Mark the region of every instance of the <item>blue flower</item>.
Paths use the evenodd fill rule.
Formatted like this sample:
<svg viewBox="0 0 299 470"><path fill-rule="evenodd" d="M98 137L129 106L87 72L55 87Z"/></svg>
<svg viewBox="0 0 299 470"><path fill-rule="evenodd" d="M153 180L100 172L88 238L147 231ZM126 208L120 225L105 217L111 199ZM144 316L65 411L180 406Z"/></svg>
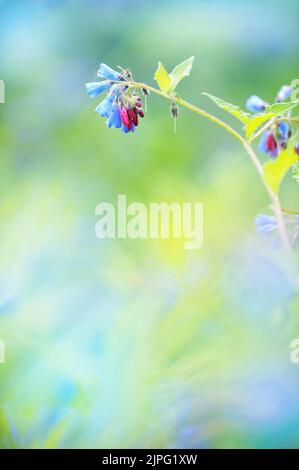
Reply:
<svg viewBox="0 0 299 470"><path fill-rule="evenodd" d="M267 154L272 158L276 158L279 154L281 150L287 149L288 142L291 136L291 128L287 121L279 121L271 130L267 131L262 135L259 146L259 150Z"/></svg>
<svg viewBox="0 0 299 470"><path fill-rule="evenodd" d="M255 218L255 222L256 226L258 232L262 234L267 234L277 229L277 223L275 217L262 214L260 214Z"/></svg>
<svg viewBox="0 0 299 470"><path fill-rule="evenodd" d="M111 112L107 120L107 125L110 129L110 127L120 128L122 127L122 123L120 115L120 109L118 104L114 104L112 108Z"/></svg>
<svg viewBox="0 0 299 470"><path fill-rule="evenodd" d="M134 132L136 128L137 127L133 124L131 124L131 128L128 128L128 127L124 125L122 126L122 130L125 134L130 132Z"/></svg>
<svg viewBox="0 0 299 470"><path fill-rule="evenodd" d="M293 91L293 87L292 86L284 85L280 90L276 98L276 102L283 102L287 100L291 95Z"/></svg>
<svg viewBox="0 0 299 470"><path fill-rule="evenodd" d="M122 128L123 133L134 132L139 123L139 117L143 118L144 114L142 107L142 102L137 89L130 83L132 80L132 75L129 69L122 69L122 73L117 72L105 64L102 63L97 73L98 76L107 79L103 81L87 83L86 88L88 95L93 98L97 96L104 91L109 91L104 100L96 107L95 111L103 117L107 118L106 123L109 128L113 127L118 128ZM112 82L121 81L121 84Z"/></svg>
<svg viewBox="0 0 299 470"><path fill-rule="evenodd" d="M115 97L119 97L121 92L120 85L114 84L111 87L109 95L110 94L111 94L115 96Z"/></svg>
<svg viewBox="0 0 299 470"><path fill-rule="evenodd" d="M259 146L259 150L267 154L272 158L276 158L277 157L279 152L278 145L277 141L272 131L267 131L262 135L261 140Z"/></svg>
<svg viewBox="0 0 299 470"><path fill-rule="evenodd" d="M267 144L266 146L267 139L269 132L265 132L264 134L263 132L259 145L259 150L265 153L268 153Z"/></svg>
<svg viewBox="0 0 299 470"><path fill-rule="evenodd" d="M118 81L123 79L122 75L118 72L114 70L105 64L101 62L100 67L97 72L97 76L100 77L104 78L108 80L114 80Z"/></svg>
<svg viewBox="0 0 299 470"><path fill-rule="evenodd" d="M288 141L288 140L290 136L290 128L289 124L285 121L280 121L278 124L278 126L279 140L284 142Z"/></svg>
<svg viewBox="0 0 299 470"><path fill-rule="evenodd" d="M107 95L105 99L96 107L95 111L103 117L107 117L108 118L112 110L113 102L115 98L113 97L115 96L111 94Z"/></svg>
<svg viewBox="0 0 299 470"><path fill-rule="evenodd" d="M108 90L111 86L111 82L109 81L104 81L100 82L96 82L86 83L86 87L87 93L90 97L94 98L104 91Z"/></svg>
<svg viewBox="0 0 299 470"><path fill-rule="evenodd" d="M268 103L267 103L259 97L255 95L252 95L247 101L246 106L248 110L254 113L264 112L268 105Z"/></svg>

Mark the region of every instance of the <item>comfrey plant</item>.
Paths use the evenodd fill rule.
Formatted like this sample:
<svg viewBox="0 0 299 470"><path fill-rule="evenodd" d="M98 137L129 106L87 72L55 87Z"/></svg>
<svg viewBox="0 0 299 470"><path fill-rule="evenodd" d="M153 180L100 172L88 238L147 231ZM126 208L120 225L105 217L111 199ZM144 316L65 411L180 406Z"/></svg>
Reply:
<svg viewBox="0 0 299 470"><path fill-rule="evenodd" d="M132 80L131 71L122 69L122 72L118 72L112 69L105 64L101 64L96 76L106 80L98 82L86 83L87 94L93 98L104 92L108 92L104 100L96 107L95 111L101 116L107 118L106 122L108 127L122 128L123 133L134 132L138 124L138 117L144 118L144 114L142 107L142 102L137 90L126 84Z"/></svg>
<svg viewBox="0 0 299 470"><path fill-rule="evenodd" d="M171 101L171 116L176 120L178 113L178 106L182 106L204 118L208 119L224 129L240 142L254 166L268 194L274 215L261 215L256 218L257 230L263 234L278 231L281 244L285 250L289 251L299 232L299 210L282 209L279 194L281 183L288 171L293 166L293 178L299 183L299 116L293 116L293 110L299 104L294 86L284 85L279 91L272 105L255 95L251 96L247 101L246 105L248 113L239 107L207 93L203 93L218 106L238 119L242 126L241 132L236 130L225 122L195 105L189 103L181 98L176 91L177 86L182 79L190 75L193 64L194 56L177 65L169 74L160 61L154 76L159 88L155 88L144 83L134 81L130 70L119 67L119 71L114 70L105 64L101 64L96 75L103 80L86 84L87 94L94 99L103 92L107 93L105 99L94 109L99 115L106 118L107 127L121 128L124 133L134 132L139 124L139 117L143 118L142 100L151 92ZM265 163L261 162L254 148L254 144L259 139L259 150L269 157Z"/></svg>

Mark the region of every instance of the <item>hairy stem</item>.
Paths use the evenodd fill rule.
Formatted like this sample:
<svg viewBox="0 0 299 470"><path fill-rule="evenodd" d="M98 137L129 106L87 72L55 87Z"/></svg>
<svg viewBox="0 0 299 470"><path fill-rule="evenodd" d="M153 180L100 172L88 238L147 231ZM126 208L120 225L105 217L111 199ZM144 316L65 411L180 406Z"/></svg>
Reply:
<svg viewBox="0 0 299 470"><path fill-rule="evenodd" d="M299 215L299 211L297 210L290 209L284 208L282 208L282 211L287 214L295 215Z"/></svg>
<svg viewBox="0 0 299 470"><path fill-rule="evenodd" d="M286 251L290 252L291 246L286 229L279 197L269 188L264 179L264 175L263 168L251 144L259 135L258 132L251 141L247 141L245 138L226 123L220 119L198 107L178 97L174 94L170 95L143 83L130 81L125 83L125 85L146 90L161 96L182 106L223 128L242 144L249 157L257 171L268 194L271 201L276 220L277 222L278 230L282 245ZM268 123L264 130L267 129L270 124ZM118 82L123 85L124 85L124 82Z"/></svg>

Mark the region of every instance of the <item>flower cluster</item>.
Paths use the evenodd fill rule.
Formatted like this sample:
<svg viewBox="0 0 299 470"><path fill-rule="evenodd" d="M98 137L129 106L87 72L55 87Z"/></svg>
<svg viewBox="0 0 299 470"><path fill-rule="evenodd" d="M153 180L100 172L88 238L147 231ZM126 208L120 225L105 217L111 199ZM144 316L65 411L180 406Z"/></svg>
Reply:
<svg viewBox="0 0 299 470"><path fill-rule="evenodd" d="M279 119L273 123L272 127L263 134L260 142L259 149L268 155L272 158L276 158L282 150L286 149L292 134L292 130L288 118L284 119ZM253 95L248 100L246 104L248 110L254 113L260 113L265 112L269 104L260 97ZM284 102L289 99L293 91L293 87L285 85L280 90L276 98L276 103ZM296 150L299 156L299 146Z"/></svg>
<svg viewBox="0 0 299 470"><path fill-rule="evenodd" d="M131 81L132 76L130 71L121 69L121 72L116 71L102 62L96 75L104 80L97 82L86 83L86 87L87 93L90 97L95 98L103 92L108 92L103 101L94 110L102 117L107 118L106 123L108 127L121 128L124 133L134 132L139 122L139 117L144 118L144 113L142 107L142 101L137 91L127 83Z"/></svg>

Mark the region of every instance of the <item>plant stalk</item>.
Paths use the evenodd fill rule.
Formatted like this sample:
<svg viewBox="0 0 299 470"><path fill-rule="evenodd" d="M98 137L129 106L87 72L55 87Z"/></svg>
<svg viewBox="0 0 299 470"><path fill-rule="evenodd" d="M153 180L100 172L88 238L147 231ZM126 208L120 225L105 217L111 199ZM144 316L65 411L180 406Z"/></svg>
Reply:
<svg viewBox="0 0 299 470"><path fill-rule="evenodd" d="M285 251L290 252L291 247L283 216L283 213L279 197L271 189L265 182L263 168L254 150L251 145L251 142L257 138L259 134L255 135L252 141L248 141L229 125L220 119L196 106L180 98L174 94L169 94L143 83L129 81L124 82L117 82L123 85L126 85L140 89L144 89L169 100L173 101L182 106L223 128L242 144L249 157L257 171L268 194L271 201L277 223L280 240ZM264 128L268 128L269 124Z"/></svg>

